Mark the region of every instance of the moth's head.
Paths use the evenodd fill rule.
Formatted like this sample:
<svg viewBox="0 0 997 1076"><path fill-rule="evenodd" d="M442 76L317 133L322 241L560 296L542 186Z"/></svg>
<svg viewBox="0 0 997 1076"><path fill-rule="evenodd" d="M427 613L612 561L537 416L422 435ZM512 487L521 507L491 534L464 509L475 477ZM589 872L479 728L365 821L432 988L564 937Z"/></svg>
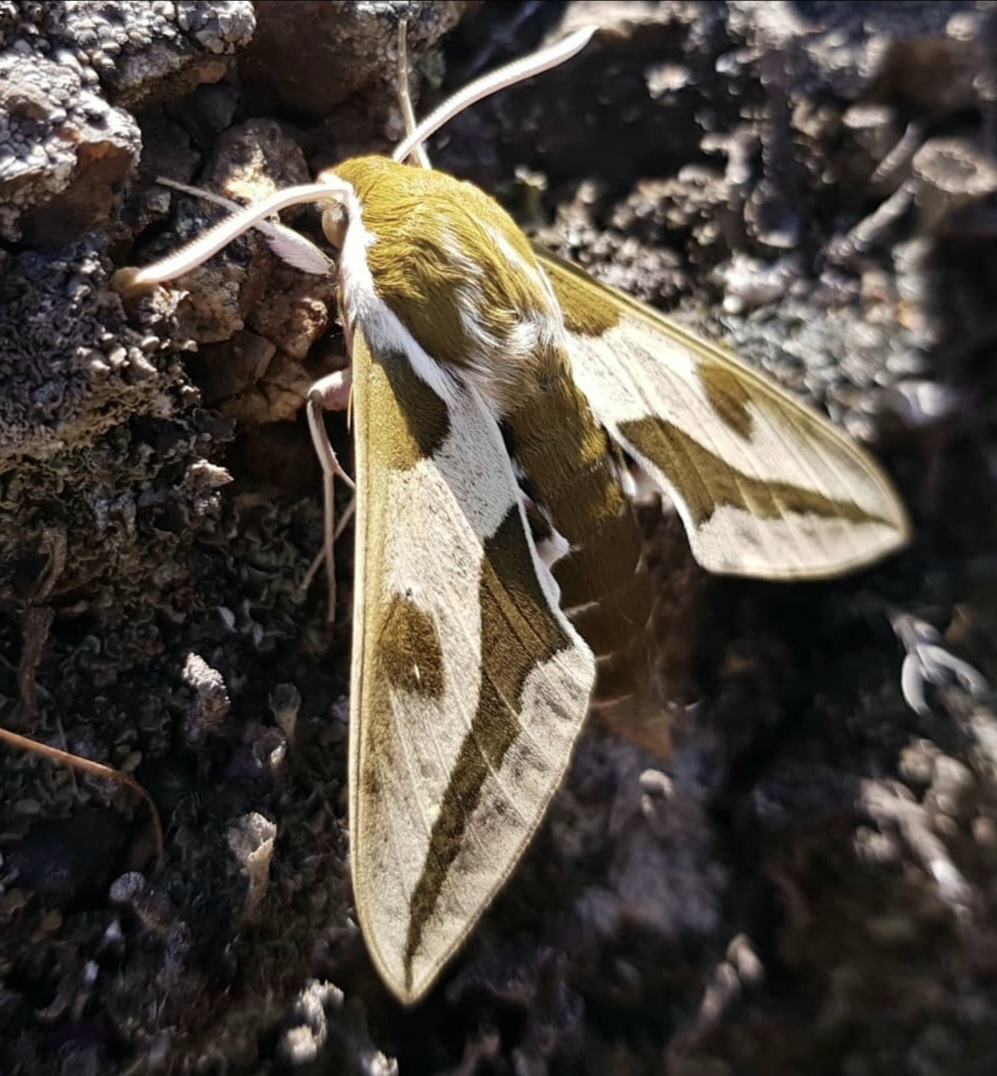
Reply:
<svg viewBox="0 0 997 1076"><path fill-rule="evenodd" d="M376 242L387 245L417 217L424 223L436 207L447 210L455 181L441 173L394 161L390 158L376 155L363 155L346 160L320 174L316 186L325 186L332 194L320 203L322 228L325 237L334 249L342 250L351 224L362 223L365 229L375 222Z"/></svg>
<svg viewBox="0 0 997 1076"><path fill-rule="evenodd" d="M376 191L391 203L393 189L406 184L393 171L412 176L421 174L419 169L394 164L388 159L376 156L361 156L344 161L320 173L315 186L327 188L331 195L317 203L321 213L321 226L325 239L337 254L342 268L342 254L351 225L363 223L369 209L368 197ZM377 237L386 241L387 235Z"/></svg>
<svg viewBox="0 0 997 1076"><path fill-rule="evenodd" d="M337 252L343 246L349 221L349 200L344 193L338 197L332 198L324 204L321 215L321 227L327 241ZM317 184L328 186L330 190L342 191L344 186L342 179L334 169L326 169L317 176Z"/></svg>

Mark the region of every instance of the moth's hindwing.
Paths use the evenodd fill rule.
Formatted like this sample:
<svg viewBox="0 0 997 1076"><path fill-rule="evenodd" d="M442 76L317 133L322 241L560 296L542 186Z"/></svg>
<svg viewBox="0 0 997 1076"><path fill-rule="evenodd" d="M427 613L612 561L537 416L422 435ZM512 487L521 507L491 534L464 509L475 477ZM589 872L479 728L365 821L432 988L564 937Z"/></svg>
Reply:
<svg viewBox="0 0 997 1076"><path fill-rule="evenodd" d="M473 388L455 382L446 401L418 377L402 353L375 353L358 325L352 343L357 484L356 555L350 755L350 829L356 905L370 951L383 977L400 999L409 1004L423 995L513 869L562 779L588 706L595 675L594 657L559 608L556 587L535 551L515 476L497 424Z"/></svg>
<svg viewBox="0 0 997 1076"><path fill-rule="evenodd" d="M537 248L537 254L563 307L574 377L606 430L678 509L688 533L693 554L703 567L717 573L780 580L829 578L869 564L905 545L911 531L903 504L879 466L833 424L772 385L741 362L626 295L592 280L583 271Z"/></svg>

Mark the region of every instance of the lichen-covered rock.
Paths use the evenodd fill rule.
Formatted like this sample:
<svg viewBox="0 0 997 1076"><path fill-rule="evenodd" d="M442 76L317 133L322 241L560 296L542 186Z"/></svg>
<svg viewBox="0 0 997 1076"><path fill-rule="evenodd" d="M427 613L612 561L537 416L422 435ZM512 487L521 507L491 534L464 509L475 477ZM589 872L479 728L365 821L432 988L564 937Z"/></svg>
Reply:
<svg viewBox="0 0 997 1076"><path fill-rule="evenodd" d="M55 254L26 253L10 260L0 287L0 474L26 461L50 461L56 454L91 444L101 435L138 415L169 419L179 406L170 393L182 375L176 342L175 297L161 296L144 305L134 325L130 324L120 301L109 289L109 262L95 241L84 240Z"/></svg>
<svg viewBox="0 0 997 1076"><path fill-rule="evenodd" d="M250 40L255 23L249 2L207 3L192 2L116 3L87 0L79 4L11 4L0 25L0 235L47 249L68 242L90 228L108 228L121 187L138 161L141 144L133 112L153 100L190 91L200 84L220 81L227 68L225 57Z"/></svg>
<svg viewBox="0 0 997 1076"><path fill-rule="evenodd" d="M820 87L847 101L864 98L901 100L909 107L939 107L949 114L979 102L984 76L991 66L989 52L993 27L993 10L971 0L915 0L898 7L888 0L865 0L857 4L823 0L758 4L734 0L729 4L731 29L744 34L754 46L776 51L782 64L795 66L793 80L810 91Z"/></svg>
<svg viewBox="0 0 997 1076"><path fill-rule="evenodd" d="M0 224L4 238L46 247L66 241L90 227L107 226L114 203L114 193L129 173L140 150L137 124L130 115L109 105L102 96L85 86L81 73L69 64L9 49L0 54Z"/></svg>

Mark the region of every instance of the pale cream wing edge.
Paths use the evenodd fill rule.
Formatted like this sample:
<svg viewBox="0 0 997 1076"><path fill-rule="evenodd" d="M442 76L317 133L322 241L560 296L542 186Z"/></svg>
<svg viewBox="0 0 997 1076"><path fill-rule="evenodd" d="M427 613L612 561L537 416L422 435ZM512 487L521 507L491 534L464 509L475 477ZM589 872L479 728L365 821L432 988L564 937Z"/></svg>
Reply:
<svg viewBox="0 0 997 1076"><path fill-rule="evenodd" d="M727 351L701 339L668 318L614 288L598 283L576 266L534 245L534 250L565 310L573 374L599 421L681 513L695 558L711 572L780 580L827 579L870 564L902 548L911 538L911 526L904 506L881 466L829 420L798 402Z"/></svg>
<svg viewBox="0 0 997 1076"><path fill-rule="evenodd" d="M457 388L446 403L415 375L403 354L373 357L360 329L353 340L357 504L349 780L351 856L357 912L373 960L389 989L406 1005L421 999L467 936L517 863L563 778L587 711L595 676L595 658L558 607L556 585L533 544L515 476L497 425L474 390Z"/></svg>

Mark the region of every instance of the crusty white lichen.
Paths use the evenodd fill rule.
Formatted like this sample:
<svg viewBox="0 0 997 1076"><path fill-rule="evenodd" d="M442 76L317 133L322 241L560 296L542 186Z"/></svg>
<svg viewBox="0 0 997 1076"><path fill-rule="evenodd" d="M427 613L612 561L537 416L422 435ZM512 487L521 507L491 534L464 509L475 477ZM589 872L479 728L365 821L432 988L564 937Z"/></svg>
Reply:
<svg viewBox="0 0 997 1076"><path fill-rule="evenodd" d="M164 294L146 305L142 327L128 324L119 300L107 291L108 267L95 241L82 241L55 255L28 253L13 259L0 281L0 474L26 459L47 460L63 450L89 445L99 435L135 415L170 416L176 405L170 394L181 376L170 334L175 330L170 319L177 299Z"/></svg>
<svg viewBox="0 0 997 1076"><path fill-rule="evenodd" d="M108 173L108 163L112 161L108 181L124 178L140 151L139 129L134 119L127 113L112 107L97 93L85 86L79 67L11 50L0 56L0 190L0 234L11 241L21 239L20 214L26 209L49 201L66 190L81 172L96 165Z"/></svg>
<svg viewBox="0 0 997 1076"><path fill-rule="evenodd" d="M125 180L137 163L142 149L138 126L130 111L160 92L172 80L189 89L204 81L216 81L225 73L217 58L231 54L251 39L255 26L252 4L241 0L224 3L94 3L5 5L0 14L0 237L13 241L43 237L55 243L73 237L78 216L86 217L85 207L72 214L62 234L49 235L44 221L24 229L22 214L33 209L59 214L58 197L74 190L77 203L90 203L92 219L78 221L84 226L105 224L111 205L110 194L91 198L86 183L95 183L104 193Z"/></svg>

